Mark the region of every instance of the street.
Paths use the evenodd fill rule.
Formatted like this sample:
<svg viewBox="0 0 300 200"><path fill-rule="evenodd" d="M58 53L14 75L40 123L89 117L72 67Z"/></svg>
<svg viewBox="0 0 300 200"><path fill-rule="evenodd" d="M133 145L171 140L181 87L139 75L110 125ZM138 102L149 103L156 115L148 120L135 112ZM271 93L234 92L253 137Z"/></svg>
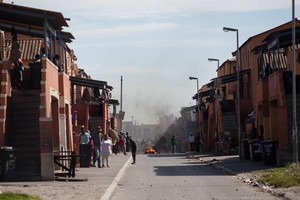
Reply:
<svg viewBox="0 0 300 200"><path fill-rule="evenodd" d="M257 188L248 185L235 177L202 162L200 160L196 161L189 159L184 154L178 155L166 154L164 155L137 155L137 164L128 166L123 176L119 182L115 190L110 199L113 200L119 200L123 199L130 200L147 200L190 199L208 199L221 200L226 199L230 200L237 199L273 199L281 199L261 191Z"/></svg>

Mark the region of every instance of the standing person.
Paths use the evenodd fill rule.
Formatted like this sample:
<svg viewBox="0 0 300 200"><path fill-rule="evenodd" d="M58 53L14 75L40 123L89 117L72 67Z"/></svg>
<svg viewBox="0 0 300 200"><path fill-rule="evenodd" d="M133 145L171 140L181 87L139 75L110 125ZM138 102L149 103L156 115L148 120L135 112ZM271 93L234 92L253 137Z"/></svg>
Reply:
<svg viewBox="0 0 300 200"><path fill-rule="evenodd" d="M264 126L262 125L260 125L259 128L260 135L259 138L261 141L264 141Z"/></svg>
<svg viewBox="0 0 300 200"><path fill-rule="evenodd" d="M90 138L90 143L89 141L90 147L90 165L92 168L93 164L93 160L94 146L94 140L92 136ZM90 136L90 131L88 130L87 131L87 132Z"/></svg>
<svg viewBox="0 0 300 200"><path fill-rule="evenodd" d="M136 154L137 146L135 142L132 138L129 137L129 138L131 149L133 161L131 164L136 164Z"/></svg>
<svg viewBox="0 0 300 200"><path fill-rule="evenodd" d="M126 144L126 152L129 152L130 150L130 140L129 133L127 132L125 132Z"/></svg>
<svg viewBox="0 0 300 200"><path fill-rule="evenodd" d="M112 153L112 145L113 147L112 141L108 136L107 134L104 134L103 139L101 143L101 149L102 163L102 167L104 167L104 163L106 162L106 166L109 167L110 165L110 159L109 157Z"/></svg>
<svg viewBox="0 0 300 200"><path fill-rule="evenodd" d="M91 137L89 133L87 133L89 132L85 130L85 126L83 124L81 127L81 130L79 138L79 143L82 144L88 144L90 143L90 139Z"/></svg>
<svg viewBox="0 0 300 200"><path fill-rule="evenodd" d="M202 133L200 135L200 152L203 152L204 148L203 145L204 147L205 140Z"/></svg>
<svg viewBox="0 0 300 200"><path fill-rule="evenodd" d="M191 132L188 138L188 142L190 143L190 151L194 151L194 146L195 138L192 132Z"/></svg>
<svg viewBox="0 0 300 200"><path fill-rule="evenodd" d="M125 156L126 154L126 141L125 134L121 132L120 135L119 140L119 144L120 152L124 154Z"/></svg>
<svg viewBox="0 0 300 200"><path fill-rule="evenodd" d="M30 69L30 75L31 85L31 89L40 89L41 87L40 83L41 79L41 70L42 66L39 53L38 55L37 53L33 62L29 63Z"/></svg>
<svg viewBox="0 0 300 200"><path fill-rule="evenodd" d="M194 147L196 152L200 152L200 133L198 132L195 138L195 140L194 145L195 143Z"/></svg>
<svg viewBox="0 0 300 200"><path fill-rule="evenodd" d="M171 138L172 152L173 154L176 153L176 147L177 141L176 140L176 136L173 134Z"/></svg>
<svg viewBox="0 0 300 200"><path fill-rule="evenodd" d="M90 153L91 149L90 144L90 139L91 137L89 133L87 131L86 133L85 127L83 124L81 127L80 137L79 135L80 152L81 157L80 158L80 166L83 167L89 167L90 163Z"/></svg>
<svg viewBox="0 0 300 200"><path fill-rule="evenodd" d="M15 63L14 61L15 66L17 83L17 87L20 88L21 86L22 80L23 82L23 77L24 67L22 59L19 58Z"/></svg>
<svg viewBox="0 0 300 200"><path fill-rule="evenodd" d="M102 130L101 126L98 126L97 129L97 131L92 134L92 136L94 143L93 160L93 167L97 166L96 165L96 160L97 162L98 168L101 168L102 167L101 162L100 153L101 155L101 146L102 134Z"/></svg>

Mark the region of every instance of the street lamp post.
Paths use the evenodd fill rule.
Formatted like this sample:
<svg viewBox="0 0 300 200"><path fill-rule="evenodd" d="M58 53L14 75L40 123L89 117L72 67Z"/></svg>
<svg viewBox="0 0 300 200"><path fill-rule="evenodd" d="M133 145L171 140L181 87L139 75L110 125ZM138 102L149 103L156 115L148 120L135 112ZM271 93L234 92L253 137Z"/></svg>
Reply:
<svg viewBox="0 0 300 200"><path fill-rule="evenodd" d="M242 157L241 140L241 135L240 118L240 74L239 76L240 69L239 46L239 33L238 29L233 28L223 27L223 31L226 32L236 32L237 34L237 50L236 54L237 72L237 91L238 109L238 124L237 122L238 128L238 138L239 152L239 156L240 160Z"/></svg>
<svg viewBox="0 0 300 200"><path fill-rule="evenodd" d="M215 112L216 116L216 132L215 136L216 140L216 144L217 152L219 151L217 142L218 143L220 139L219 132L218 115L219 106L218 97L219 93L218 95L218 89L220 84L219 81L219 71L218 73L219 67L219 59L212 58L208 58L208 61L211 62L216 61L217 63L217 79L216 83L217 82L215 86L214 85L216 93L215 96L215 102L216 106L215 104L216 110Z"/></svg>
<svg viewBox="0 0 300 200"><path fill-rule="evenodd" d="M292 58L293 72L293 76L292 80L293 84L293 95L292 93L293 99L293 141L294 139L293 146L293 159L296 164L298 164L298 138L297 121L296 96L296 70L295 51L295 9L295 0L292 0Z"/></svg>
<svg viewBox="0 0 300 200"><path fill-rule="evenodd" d="M197 99L196 104L197 102L198 113L197 111L198 115L198 119L199 125L198 123L199 129L200 132L200 100L199 89L198 78L194 77L189 77L190 80L196 80L197 82Z"/></svg>

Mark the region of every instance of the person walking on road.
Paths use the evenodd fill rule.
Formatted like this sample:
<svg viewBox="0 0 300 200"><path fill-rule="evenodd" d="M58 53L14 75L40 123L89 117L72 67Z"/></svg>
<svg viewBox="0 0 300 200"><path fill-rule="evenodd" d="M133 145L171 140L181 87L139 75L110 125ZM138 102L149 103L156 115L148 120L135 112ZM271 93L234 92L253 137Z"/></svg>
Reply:
<svg viewBox="0 0 300 200"><path fill-rule="evenodd" d="M194 148L195 138L192 132L191 132L188 138L188 142L190 143L190 151L194 151Z"/></svg>
<svg viewBox="0 0 300 200"><path fill-rule="evenodd" d="M136 164L136 154L137 146L135 141L131 138L129 138L131 149L133 161L131 164Z"/></svg>
<svg viewBox="0 0 300 200"><path fill-rule="evenodd" d="M106 166L105 165L104 166L105 162L107 167L110 167L110 156L112 153L112 145L113 147L112 141L108 136L107 134L104 134L103 139L101 143L101 149L102 163L102 167Z"/></svg>
<svg viewBox="0 0 300 200"><path fill-rule="evenodd" d="M94 143L93 161L93 167L96 167L96 161L99 169L100 168L102 167L101 162L100 153L101 155L101 146L102 134L102 130L101 126L98 126L97 129L97 131L92 134L92 136Z"/></svg>
<svg viewBox="0 0 300 200"><path fill-rule="evenodd" d="M177 141L176 140L176 136L173 134L171 138L172 152L173 154L176 153L176 147Z"/></svg>

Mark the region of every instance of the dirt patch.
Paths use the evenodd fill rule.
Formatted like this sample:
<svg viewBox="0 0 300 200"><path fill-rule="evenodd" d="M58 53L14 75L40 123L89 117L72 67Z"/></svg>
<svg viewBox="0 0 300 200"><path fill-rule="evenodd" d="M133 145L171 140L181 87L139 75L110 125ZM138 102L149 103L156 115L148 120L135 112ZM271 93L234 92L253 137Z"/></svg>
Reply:
<svg viewBox="0 0 300 200"><path fill-rule="evenodd" d="M102 187L98 185L94 185L90 184L82 185L83 184L79 185L30 185L4 186L0 186L0 190L2 193L5 192L14 192L23 193L35 196L39 196L42 200L57 200L65 199L88 200L96 200L100 199L100 198L105 191L105 188Z"/></svg>

